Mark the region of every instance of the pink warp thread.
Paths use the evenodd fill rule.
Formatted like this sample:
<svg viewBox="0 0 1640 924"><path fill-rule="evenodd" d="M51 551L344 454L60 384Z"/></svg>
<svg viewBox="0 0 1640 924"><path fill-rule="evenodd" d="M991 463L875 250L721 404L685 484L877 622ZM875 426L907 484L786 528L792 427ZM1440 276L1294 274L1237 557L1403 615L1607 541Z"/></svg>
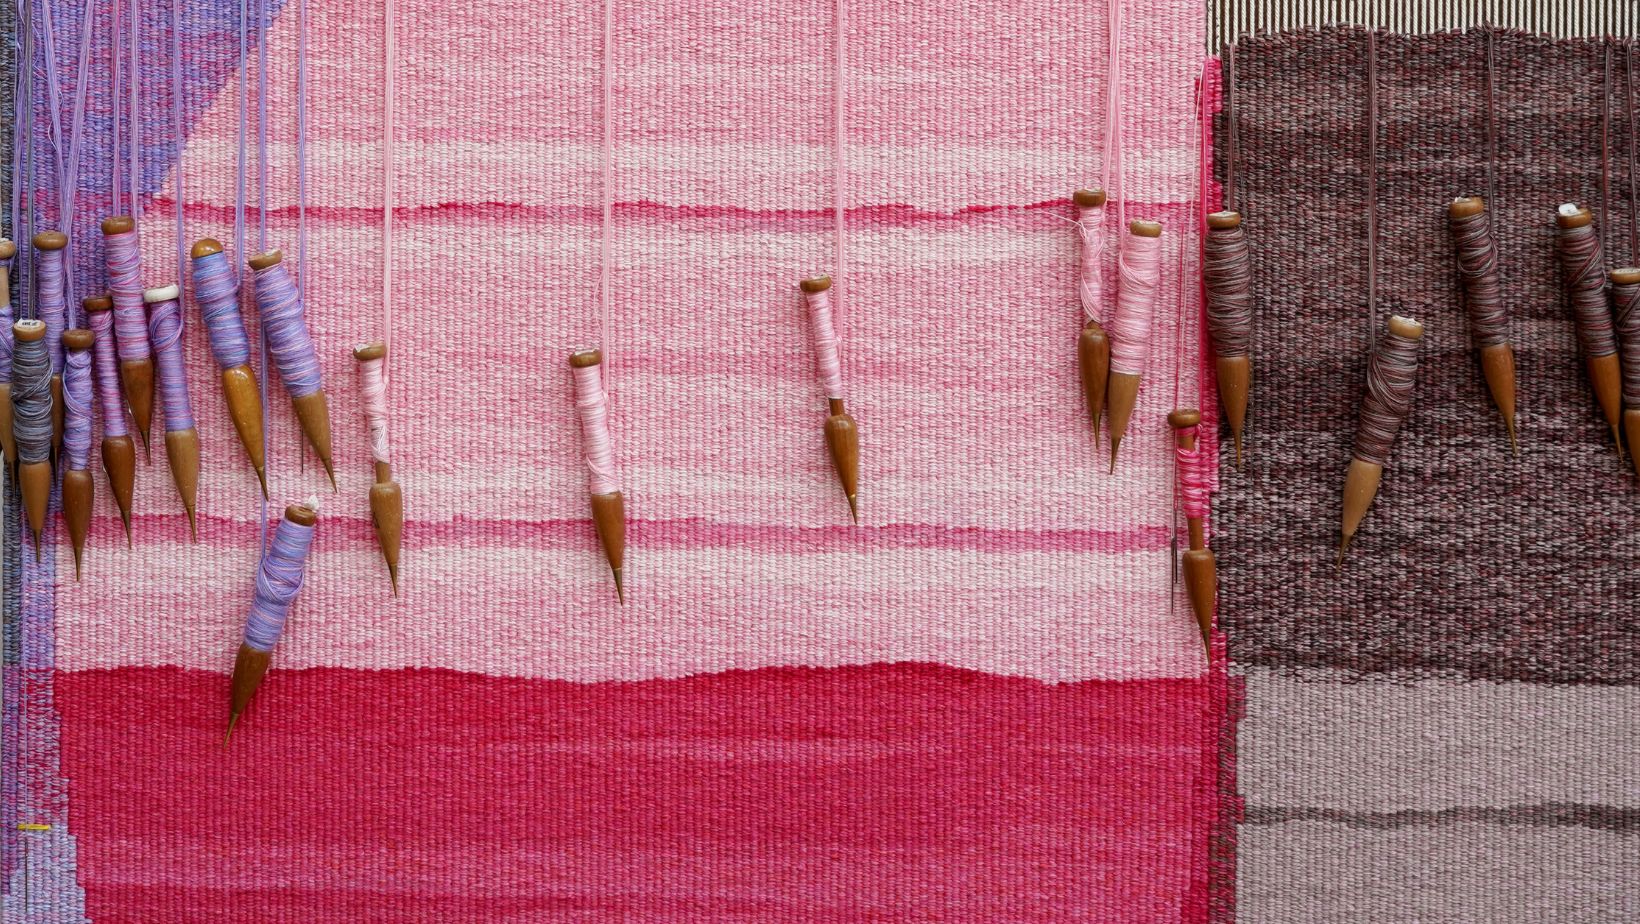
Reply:
<svg viewBox="0 0 1640 924"><path fill-rule="evenodd" d="M1089 321L1103 323L1104 315L1103 254L1105 245L1104 206L1078 206L1079 218L1077 222L1077 229L1080 242L1080 262L1079 295L1084 314Z"/></svg>
<svg viewBox="0 0 1640 924"><path fill-rule="evenodd" d="M1208 481L1199 440L1191 439L1191 448L1187 449L1175 443L1175 461L1181 505L1188 519L1201 519L1207 517L1209 502ZM1196 437L1198 430L1195 425L1176 430L1178 436Z"/></svg>
<svg viewBox="0 0 1640 924"><path fill-rule="evenodd" d="M594 495L610 494L621 491L621 484L614 460L613 440L610 429L608 400L603 381L601 364L571 368L583 438L583 448L589 475L589 492Z"/></svg>
<svg viewBox="0 0 1640 924"><path fill-rule="evenodd" d="M386 363L384 357L377 357L359 362L361 403L370 432L372 457L377 462L385 464L389 462L387 384L385 371Z"/></svg>
<svg viewBox="0 0 1640 924"><path fill-rule="evenodd" d="M1130 232L1124 235L1118 258L1120 287L1108 332L1111 343L1110 371L1135 375L1142 374L1147 360L1156 296L1160 286L1161 258L1161 238L1134 234Z"/></svg>
<svg viewBox="0 0 1640 924"><path fill-rule="evenodd" d="M821 291L804 293L810 313L815 342L817 369L824 391L829 399L840 400L843 396L843 387L839 337L835 328L833 309L829 289Z"/></svg>

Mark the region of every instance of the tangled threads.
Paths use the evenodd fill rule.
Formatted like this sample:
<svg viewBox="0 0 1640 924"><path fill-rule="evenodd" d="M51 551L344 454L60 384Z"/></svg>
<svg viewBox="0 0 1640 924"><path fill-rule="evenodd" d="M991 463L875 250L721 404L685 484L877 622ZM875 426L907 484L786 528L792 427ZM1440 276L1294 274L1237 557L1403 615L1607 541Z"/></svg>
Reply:
<svg viewBox="0 0 1640 924"><path fill-rule="evenodd" d="M61 337L67 326L66 281L66 236L56 231L44 231L35 235L34 242L37 252L36 268L37 272L36 283L38 316L46 325L45 341L53 372L62 370L64 354Z"/></svg>
<svg viewBox="0 0 1640 924"><path fill-rule="evenodd" d="M195 429L187 383L182 344L182 321L176 285L149 291L149 318L148 325L159 377L160 393L167 432Z"/></svg>
<svg viewBox="0 0 1640 924"><path fill-rule="evenodd" d="M307 561L316 529L316 525L297 523L288 516L280 520L269 548L260 565L255 587L255 592L244 631L244 645L261 652L271 652L280 638L291 607L303 585ZM309 499L308 509L317 511L317 499Z"/></svg>
<svg viewBox="0 0 1640 924"><path fill-rule="evenodd" d="M109 288L114 302L114 321L119 359L126 362L147 359L151 356L141 282L141 264L140 243L134 222L127 216L108 219L104 224L104 256Z"/></svg>
<svg viewBox="0 0 1640 924"><path fill-rule="evenodd" d="M1209 507L1209 489L1207 475L1200 444L1197 440L1197 426L1192 424L1178 429L1174 450L1177 476L1181 506L1187 519L1198 520L1206 518Z"/></svg>
<svg viewBox="0 0 1640 924"><path fill-rule="evenodd" d="M1103 256L1105 244L1104 223L1106 196L1103 190L1078 190L1073 197L1078 213L1076 225L1079 241L1079 280L1078 291L1081 306L1088 321L1103 323L1104 317L1104 275Z"/></svg>
<svg viewBox="0 0 1640 924"><path fill-rule="evenodd" d="M1159 229L1155 235L1131 233L1124 235L1118 259L1120 287L1109 330L1111 342L1110 372L1142 376L1147 359L1156 298L1160 285L1162 247Z"/></svg>
<svg viewBox="0 0 1640 924"><path fill-rule="evenodd" d="M1626 269L1613 272L1611 291L1612 311L1616 335L1620 346L1622 373L1622 398L1630 414L1640 410L1640 269Z"/></svg>
<svg viewBox="0 0 1640 924"><path fill-rule="evenodd" d="M115 342L114 319L110 311L87 311L88 325L94 336L93 358L97 402L101 405L104 438L128 436L128 431L120 393L120 380Z"/></svg>
<svg viewBox="0 0 1640 924"><path fill-rule="evenodd" d="M1252 278L1250 250L1245 231L1236 213L1218 213L1209 217L1209 229L1203 241L1203 273L1208 324L1215 355L1222 357L1244 356L1250 352L1254 307L1251 282ZM1230 216L1235 216L1234 224L1230 226Z"/></svg>
<svg viewBox="0 0 1640 924"><path fill-rule="evenodd" d="M826 286L812 291L806 286L803 291L805 300L810 313L811 323L815 341L817 370L824 390L828 399L842 399L843 391L840 339L835 328L834 311L830 296L830 280L826 277Z"/></svg>
<svg viewBox="0 0 1640 924"><path fill-rule="evenodd" d="M282 260L278 260L254 270L254 293L270 355L290 396L296 398L319 392L323 387L321 371L315 347L306 322L304 307L294 281Z"/></svg>
<svg viewBox="0 0 1640 924"><path fill-rule="evenodd" d="M1394 322L1406 319L1392 319L1392 323L1369 360L1367 372L1367 390L1362 402L1354 449L1354 458L1381 466L1387 464L1392 445L1411 408L1418 364L1418 340L1398 331Z"/></svg>
<svg viewBox="0 0 1640 924"><path fill-rule="evenodd" d="M1455 245L1458 265L1475 344L1481 348L1507 343L1508 321L1503 300L1496 241L1489 212L1485 208L1468 205L1474 200L1459 199L1449 211L1449 221Z"/></svg>
<svg viewBox="0 0 1640 924"><path fill-rule="evenodd" d="M17 321L16 342L13 363L14 432L20 459L24 463L40 463L49 461L53 435L50 357L43 336L43 324L38 321Z"/></svg>
<svg viewBox="0 0 1640 924"><path fill-rule="evenodd" d="M580 418L585 459L589 475L589 492L594 495L612 494L621 490L619 474L615 465L613 443L609 421L609 405L603 383L601 362L587 365L571 366L578 414Z"/></svg>
<svg viewBox="0 0 1640 924"><path fill-rule="evenodd" d="M1599 236L1588 213L1569 203L1560 207L1557 225L1556 244L1565 283L1585 357L1592 358L1614 354L1617 349L1605 293L1606 278Z"/></svg>
<svg viewBox="0 0 1640 924"><path fill-rule="evenodd" d="M93 424L93 383L91 350L76 349L65 353L63 380L65 408L65 419L63 444L68 470L85 470L89 464Z"/></svg>
<svg viewBox="0 0 1640 924"><path fill-rule="evenodd" d="M359 359L361 402L370 433L372 457L377 463L389 464L387 387L385 371L385 350L382 355ZM581 383L577 382L578 395ZM599 413L607 414L607 408ZM598 390L602 392L601 381Z"/></svg>
<svg viewBox="0 0 1640 924"><path fill-rule="evenodd" d="M239 290L237 278L227 256L222 252L221 245L214 241L202 241L194 247L192 266L195 296L214 356L220 368L225 370L250 363L250 346L238 302Z"/></svg>

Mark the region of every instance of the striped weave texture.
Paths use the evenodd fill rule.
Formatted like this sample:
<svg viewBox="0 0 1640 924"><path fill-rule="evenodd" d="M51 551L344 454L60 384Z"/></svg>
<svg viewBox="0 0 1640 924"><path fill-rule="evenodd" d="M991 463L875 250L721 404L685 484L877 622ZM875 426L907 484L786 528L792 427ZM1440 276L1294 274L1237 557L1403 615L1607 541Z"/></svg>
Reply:
<svg viewBox="0 0 1640 924"><path fill-rule="evenodd" d="M1487 194L1485 32L1379 37L1378 303L1367 304L1367 40L1362 30L1331 29L1248 39L1236 46L1235 108L1241 146L1235 181L1253 245L1257 299L1254 409L1245 468L1222 458L1223 492L1217 500L1222 620L1245 709L1233 755L1245 812L1237 837L1237 917L1256 922L1616 922L1640 917L1640 800L1631 778L1640 756L1640 485L1616 452L1587 381L1553 254L1553 209L1572 200L1602 213L1602 110L1606 47L1599 42L1496 35L1497 156L1493 210L1518 372L1520 456L1513 458L1471 345L1445 209L1453 196ZM1426 324L1414 406L1394 448L1380 492L1341 568L1335 566L1341 494L1372 341L1391 312ZM1611 94L1607 265L1633 265L1628 139L1634 127L1621 92ZM1622 49L1613 55L1612 84L1622 88Z"/></svg>

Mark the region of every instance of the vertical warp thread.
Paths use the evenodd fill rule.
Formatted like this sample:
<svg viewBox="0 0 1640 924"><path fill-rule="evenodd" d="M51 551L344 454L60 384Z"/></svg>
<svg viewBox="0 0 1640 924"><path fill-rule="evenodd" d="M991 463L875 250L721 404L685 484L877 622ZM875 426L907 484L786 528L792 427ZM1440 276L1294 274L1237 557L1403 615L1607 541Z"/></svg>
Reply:
<svg viewBox="0 0 1640 924"><path fill-rule="evenodd" d="M1557 226L1555 240L1565 285L1573 312L1580 341L1586 358L1610 355L1617 352L1611 317L1605 293L1606 278L1599 236L1592 222L1571 228ZM1561 206L1562 215L1570 206Z"/></svg>
<svg viewBox="0 0 1640 924"><path fill-rule="evenodd" d="M1081 306L1088 321L1103 323L1104 319L1104 263L1103 256L1106 232L1104 226L1105 206L1078 206L1078 211L1079 217L1076 224L1079 241L1079 284L1078 289Z"/></svg>
<svg viewBox="0 0 1640 924"><path fill-rule="evenodd" d="M1190 449L1177 445L1184 440L1175 440L1174 450L1179 494L1182 509L1188 519L1201 519L1206 517L1209 505L1209 487L1200 441L1192 439ZM1198 433L1198 427L1194 425L1178 429L1178 435L1193 437Z"/></svg>
<svg viewBox="0 0 1640 924"><path fill-rule="evenodd" d="M104 255L110 293L114 302L115 332L120 360L127 361L147 359L151 355L146 322L141 281L141 260L138 231L132 231L106 235Z"/></svg>
<svg viewBox="0 0 1640 924"><path fill-rule="evenodd" d="M810 316L815 343L817 371L828 399L839 400L843 398L843 387L840 340L835 327L834 313L829 288L821 291L804 293Z"/></svg>
<svg viewBox="0 0 1640 924"><path fill-rule="evenodd" d="M614 459L613 441L610 430L608 400L603 381L601 363L582 367L571 367L577 409L580 419L589 478L589 490L592 495L610 494L621 491L621 483Z"/></svg>
<svg viewBox="0 0 1640 924"><path fill-rule="evenodd" d="M1119 273L1119 289L1108 332L1111 343L1110 371L1114 373L1142 375L1147 359L1156 298L1160 283L1162 238L1135 234L1130 231L1123 235L1118 257Z"/></svg>
<svg viewBox="0 0 1640 924"><path fill-rule="evenodd" d="M318 392L322 387L322 375L314 344L306 323L304 308L292 278L281 261L254 272L255 301L262 319L264 340L287 391L294 398Z"/></svg>
<svg viewBox="0 0 1640 924"><path fill-rule="evenodd" d="M104 438L127 436L128 432L121 395L113 317L110 311L87 312L88 325L94 336L93 359L98 403L101 407Z"/></svg>
<svg viewBox="0 0 1640 924"><path fill-rule="evenodd" d="M316 527L299 524L282 517L277 526L271 543L259 566L254 595L245 626L244 644L258 651L271 652L280 638L292 605L304 582L306 566Z"/></svg>
<svg viewBox="0 0 1640 924"><path fill-rule="evenodd" d="M1239 151L1239 131L1236 112L1237 78L1235 46L1231 45L1225 49L1225 99L1226 153L1224 171L1224 209L1237 210L1236 168Z"/></svg>
<svg viewBox="0 0 1640 924"><path fill-rule="evenodd" d="M43 338L27 341L19 338L15 346L13 375L14 433L20 460L24 463L47 462L50 455L53 431L51 404L52 399L50 381L51 371L49 355Z"/></svg>
<svg viewBox="0 0 1640 924"><path fill-rule="evenodd" d="M378 463L389 463L387 382L385 373L386 361L384 356L359 361L361 403L370 433L372 458Z"/></svg>
<svg viewBox="0 0 1640 924"><path fill-rule="evenodd" d="M1378 241L1377 184L1376 180L1378 116L1377 31L1370 28L1367 32L1367 143L1368 155L1367 184L1367 259L1366 276L1369 329L1368 338L1373 350L1377 350L1377 341L1371 337L1377 326L1377 247Z"/></svg>
<svg viewBox="0 0 1640 924"><path fill-rule="evenodd" d="M61 372L64 352L60 337L67 328L65 247L53 250L37 248L37 271L38 305L39 317L46 325L45 339L52 372Z"/></svg>
<svg viewBox="0 0 1640 924"><path fill-rule="evenodd" d="M0 333L0 383L8 383L12 381L13 354L15 349L13 328L14 320L13 310L9 297L0 297L0 324L4 326Z"/></svg>
<svg viewBox="0 0 1640 924"><path fill-rule="evenodd" d="M1487 208L1473 214L1449 218L1475 346L1488 347L1506 343L1508 338L1508 316L1503 302L1496 240L1493 231L1489 201Z"/></svg>
<svg viewBox="0 0 1640 924"><path fill-rule="evenodd" d="M1239 224L1233 228L1208 228L1203 243L1203 280L1209 329L1215 356L1232 357L1245 355L1250 351L1254 305L1251 282L1252 275L1250 249L1244 226Z"/></svg>
<svg viewBox="0 0 1640 924"><path fill-rule="evenodd" d="M176 241L176 266L178 285L182 285L187 276L184 204L185 200L184 179L184 96L181 60L181 7L184 0L170 0L170 92L172 108L172 142L174 210L174 221Z"/></svg>
<svg viewBox="0 0 1640 924"><path fill-rule="evenodd" d="M166 431L180 431L194 429L196 425L191 410L182 345L182 323L180 307L176 298L167 298L149 304L149 329L155 355Z"/></svg>
<svg viewBox="0 0 1640 924"><path fill-rule="evenodd" d="M1418 365L1418 341L1386 329L1378 347L1368 359L1366 392L1362 402L1353 455L1362 461L1382 465L1387 463L1393 442L1410 410Z"/></svg>
<svg viewBox="0 0 1640 924"><path fill-rule="evenodd" d="M1623 403L1630 409L1640 409L1640 283L1614 283L1611 287L1611 300L1615 332L1619 342L1622 354L1620 359Z"/></svg>
<svg viewBox="0 0 1640 924"><path fill-rule="evenodd" d="M214 356L220 368L224 370L249 363L249 340L240 312L238 280L225 253L219 251L193 259L194 293Z"/></svg>
<svg viewBox="0 0 1640 924"><path fill-rule="evenodd" d="M78 471L88 468L92 440L93 412L92 352L88 349L67 352L63 368L64 420L63 448L68 470Z"/></svg>

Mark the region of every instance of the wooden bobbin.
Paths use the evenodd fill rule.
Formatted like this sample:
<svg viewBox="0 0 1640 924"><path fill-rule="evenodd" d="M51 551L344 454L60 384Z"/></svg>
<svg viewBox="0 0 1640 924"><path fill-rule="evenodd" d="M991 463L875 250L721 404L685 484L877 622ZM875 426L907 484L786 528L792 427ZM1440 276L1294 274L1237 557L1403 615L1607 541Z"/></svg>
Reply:
<svg viewBox="0 0 1640 924"><path fill-rule="evenodd" d="M124 393L144 449L146 459L151 463L150 433L153 411L155 377L152 356L143 360L120 360L120 372ZM118 215L105 219L100 226L104 236L133 232L136 226L134 219L128 215Z"/></svg>
<svg viewBox="0 0 1640 924"><path fill-rule="evenodd" d="M1200 517L1187 517L1188 533L1188 547L1183 556L1183 567L1187 592L1205 648L1211 658L1211 641L1214 615L1216 608L1216 558L1206 544L1205 525ZM1175 432L1176 446L1186 450L1195 449L1197 436L1193 429L1201 424L1201 412L1193 408L1179 408L1169 414L1168 423Z"/></svg>
<svg viewBox="0 0 1640 924"><path fill-rule="evenodd" d="M19 461L13 432L14 410L12 399L12 387L10 381L0 383L0 452L6 464L12 467L11 475L15 481L15 467ZM12 305L10 295L10 271L9 262L17 253L16 243L8 239L0 239L0 307L4 308L8 317Z"/></svg>
<svg viewBox="0 0 1640 924"><path fill-rule="evenodd" d="M1586 368L1599 405L1617 446L1620 458L1623 454L1623 440L1621 434L1622 409L1621 386L1621 363L1617 352L1602 356L1585 358ZM1588 226L1592 221L1592 215L1588 209L1579 207L1570 202L1559 206L1556 215L1556 224L1563 229L1573 229Z"/></svg>
<svg viewBox="0 0 1640 924"><path fill-rule="evenodd" d="M1627 443L1630 460L1638 476L1640 476L1640 407L1631 406L1624 409L1622 417L1622 427ZM1640 267L1627 267L1612 270L1609 278L1614 285L1640 285Z"/></svg>
<svg viewBox="0 0 1640 924"><path fill-rule="evenodd" d="M230 418L246 454L258 477L264 499L268 497L265 457L265 441L262 403L256 374L248 363L221 370L222 389ZM189 252L193 260L223 252L223 245L215 239L206 238L198 241Z"/></svg>
<svg viewBox="0 0 1640 924"><path fill-rule="evenodd" d="M1074 192L1072 198L1075 205L1085 208L1099 208L1104 206L1108 199L1106 191L1100 188L1079 189Z"/></svg>
<svg viewBox="0 0 1640 924"><path fill-rule="evenodd" d="M623 578L625 534L624 499L621 491L591 495L591 508L596 531L612 573L619 601L624 605L624 583ZM569 363L572 368L586 368L600 365L602 360L601 351L596 349L577 351L570 356Z"/></svg>
<svg viewBox="0 0 1640 924"><path fill-rule="evenodd" d="M374 480L369 495L373 523L381 552L388 569L393 595L398 596L398 576L403 524L403 495L400 486L393 478L390 463L378 461L374 463ZM380 359L385 360L387 348L384 342L374 342L357 348L352 352L356 361L363 362ZM624 516L622 527L624 539Z"/></svg>
<svg viewBox="0 0 1640 924"><path fill-rule="evenodd" d="M830 398L828 416L824 431L829 453L848 502L852 521L858 523L858 493L860 452L858 427L856 421L845 410L842 398ZM800 289L804 294L816 294L832 288L832 280L828 275L806 278L799 283Z"/></svg>
<svg viewBox="0 0 1640 924"><path fill-rule="evenodd" d="M196 507L200 472L200 448L197 428L171 429L168 419L165 440L168 464L190 525L191 540L197 542ZM180 286L174 284L145 290L143 299L147 305L180 299Z"/></svg>
<svg viewBox="0 0 1640 924"><path fill-rule="evenodd" d="M238 650L230 684L230 719L224 743L226 748L238 719L254 697L271 664L271 651L263 652L243 642ZM317 511L304 504L292 504L285 509L284 518L298 525L311 527L317 523Z"/></svg>
<svg viewBox="0 0 1640 924"><path fill-rule="evenodd" d="M1249 353L1237 356L1215 356L1215 368L1217 388L1232 436L1237 466L1242 461L1245 420L1250 398L1251 366ZM1239 212L1232 210L1209 213L1206 219L1209 231L1229 231L1240 227L1243 220Z"/></svg>
<svg viewBox="0 0 1640 924"><path fill-rule="evenodd" d="M1114 472L1119 448L1130 422L1142 378L1139 374L1110 371L1106 396L1111 438L1110 471ZM1129 233L1141 237L1154 238L1162 235L1162 225L1156 221L1136 219L1129 223Z"/></svg>
<svg viewBox="0 0 1640 924"><path fill-rule="evenodd" d="M1361 522L1376 496L1383 472L1383 465L1352 457L1347 475L1343 494L1341 540L1337 558L1340 563ZM1421 340L1425 327L1416 320L1400 316L1392 316L1387 323L1388 330L1411 340Z"/></svg>
<svg viewBox="0 0 1640 924"><path fill-rule="evenodd" d="M89 469L75 469L64 466L62 490L62 507L64 519L70 535L74 558L76 581L80 580L83 568L83 556L94 499L94 480ZM61 336L63 346L71 353L81 353L93 348L94 334L88 329L70 329Z"/></svg>
<svg viewBox="0 0 1640 924"><path fill-rule="evenodd" d="M1518 440L1516 428L1516 375L1514 354L1511 346L1506 343L1483 346L1480 351L1480 359L1484 378L1494 402L1503 418L1513 454L1518 455ZM1455 223L1486 212L1485 199L1477 196L1456 197L1448 206L1449 219Z"/></svg>
<svg viewBox="0 0 1640 924"><path fill-rule="evenodd" d="M104 469L110 483L110 487L120 513L127 541L127 547L131 548L132 525L131 514L134 489L135 457L135 443L130 435L110 436L105 433L101 443L101 455ZM111 311L113 307L112 298L106 294L84 298L81 305L88 314ZM114 345L110 344L108 349L114 349Z"/></svg>
<svg viewBox="0 0 1640 924"><path fill-rule="evenodd" d="M1106 406L1109 371L1110 343L1107 333L1098 321L1088 320L1079 334L1077 348L1079 368L1086 406L1097 441L1101 431L1101 422ZM1081 208L1103 208L1108 198L1104 189L1079 189L1074 192L1072 198L1075 205Z"/></svg>
<svg viewBox="0 0 1640 924"><path fill-rule="evenodd" d="M311 394L290 398L304 434L320 460L332 485L333 491L337 490L332 458L331 430L325 390L321 388ZM282 262L282 251L275 249L251 257L247 262L253 271L264 270Z"/></svg>
<svg viewBox="0 0 1640 924"><path fill-rule="evenodd" d="M19 468L19 486L28 524L35 543L35 557L39 560L41 539L52 487L52 468L50 460L36 462L22 461ZM13 331L16 342L33 342L42 340L47 332L43 322L31 318L14 322Z"/></svg>
<svg viewBox="0 0 1640 924"><path fill-rule="evenodd" d="M61 455L65 413L63 393L62 374L60 369L54 369L51 377L52 419L53 428L52 449L54 457ZM39 251L57 251L67 247L68 239L66 234L57 230L45 230L36 233L32 239L33 246ZM65 273L73 271L65 266Z"/></svg>

